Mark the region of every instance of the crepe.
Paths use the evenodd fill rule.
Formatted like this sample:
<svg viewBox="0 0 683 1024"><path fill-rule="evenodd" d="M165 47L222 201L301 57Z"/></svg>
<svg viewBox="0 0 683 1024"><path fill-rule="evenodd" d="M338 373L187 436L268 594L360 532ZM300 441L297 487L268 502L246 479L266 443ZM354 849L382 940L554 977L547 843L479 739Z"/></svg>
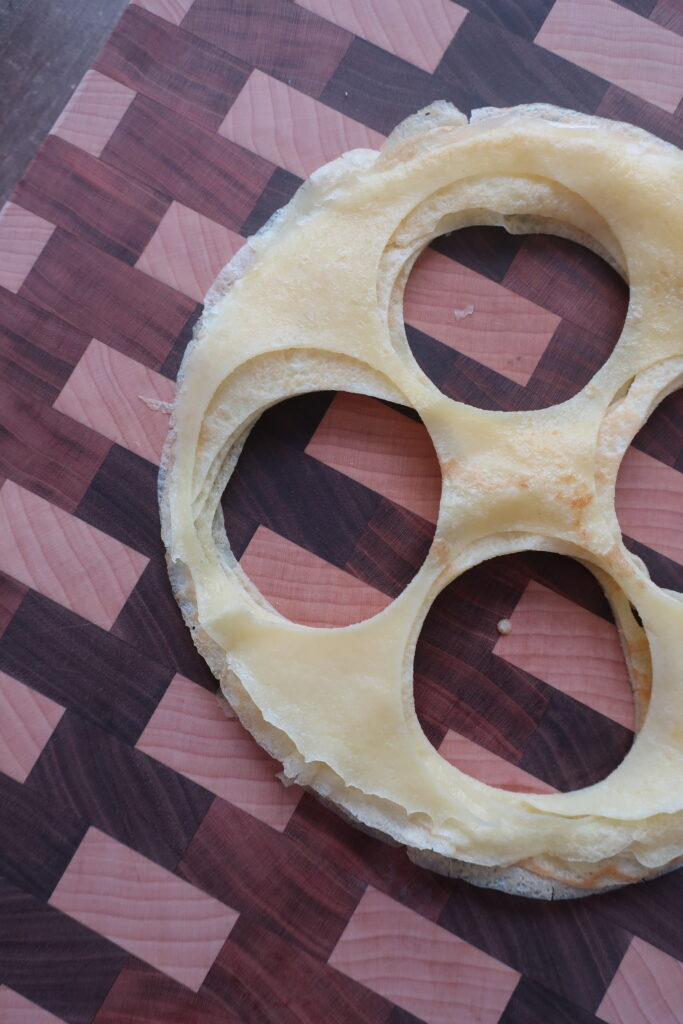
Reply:
<svg viewBox="0 0 683 1024"><path fill-rule="evenodd" d="M475 111L470 119L443 101L423 110L398 126L380 151L354 150L317 171L217 277L183 362L160 479L160 508L171 583L197 647L219 680L223 693L257 741L283 764L284 779L306 786L358 825L404 844L413 860L439 871L525 895L550 898L583 894L666 872L683 860L683 604L678 595L653 585L643 564L624 547L614 507L615 481L622 455L655 406L683 378L683 200L683 162L678 149L634 127L542 105ZM415 713L412 690L412 659L421 624L436 595L463 571L492 557L529 549L576 557L598 577L613 608L635 692L638 732L623 764L598 784L570 793L539 795L500 791L446 763L425 737ZM274 610L241 570L226 538L220 499L250 428L265 409L293 395L331 389L358 392L415 408L431 436L442 470L442 494L436 533L425 563L402 594L378 615L346 628L314 628L291 623ZM401 308L404 286L418 253L437 235L471 224L497 224L514 233L541 231L576 239L610 262L630 283L630 303L622 335L603 367L573 399L542 411L500 413L473 408L445 397L418 367L406 339Z"/></svg>

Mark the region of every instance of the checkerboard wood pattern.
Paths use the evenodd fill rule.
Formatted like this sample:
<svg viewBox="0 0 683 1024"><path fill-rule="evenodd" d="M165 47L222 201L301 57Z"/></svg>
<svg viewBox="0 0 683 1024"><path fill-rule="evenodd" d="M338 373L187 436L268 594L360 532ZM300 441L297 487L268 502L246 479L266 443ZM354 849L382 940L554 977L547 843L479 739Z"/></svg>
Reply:
<svg viewBox="0 0 683 1024"><path fill-rule="evenodd" d="M166 578L156 504L156 474L176 372L213 275L316 166L352 146L376 146L398 120L434 99L447 98L463 108L543 101L634 122L680 145L683 140L683 17L677 0L348 0L134 0L0 214L0 526L0 1022L119 1024L265 1022L272 1024L533 1024L537 1022L659 1024L683 1020L683 871L612 894L556 904L525 901L442 878L413 866L402 851L356 831L299 789L280 786L274 764L216 701L214 682L182 623ZM599 780L619 762L632 743L633 709L615 628L601 591L581 566L556 556L525 554L484 564L453 583L435 601L420 636L415 663L415 705L426 733L445 758L492 784L533 791L568 790ZM414 413L367 398L318 392L274 407L255 427L224 497L227 534L248 575L284 615L315 625L346 624L376 613L398 595L423 561L434 532L441 478L429 437ZM600 260L570 242L474 227L433 243L411 275L405 303L406 330L416 358L446 395L492 410L534 409L565 400L585 384L611 351L625 313L628 290ZM617 503L627 543L663 586L683 585L683 397L675 393L656 410L623 461Z"/></svg>

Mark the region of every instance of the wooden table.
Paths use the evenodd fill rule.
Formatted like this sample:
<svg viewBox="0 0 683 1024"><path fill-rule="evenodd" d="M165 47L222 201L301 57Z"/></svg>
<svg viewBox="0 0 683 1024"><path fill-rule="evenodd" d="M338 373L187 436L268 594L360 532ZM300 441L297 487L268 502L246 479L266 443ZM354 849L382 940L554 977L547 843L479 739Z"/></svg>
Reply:
<svg viewBox="0 0 683 1024"><path fill-rule="evenodd" d="M0 215L1 374L0 499L0 1022L256 1022L321 1024L674 1022L683 1019L683 872L603 896L558 903L526 901L442 878L413 866L402 850L361 834L300 790L279 785L275 766L222 710L169 590L159 536L155 479L176 372L213 275L319 165L351 147L378 145L398 120L437 98L464 108L543 101L632 122L682 144L683 16L677 0L479 0L332 4L330 0L141 0L130 5ZM556 556L528 554L487 562L450 585L432 607L417 645L415 703L427 736L450 761L493 784L531 790L574 789L600 779L619 763L633 741L630 693L611 613L597 584L578 564ZM368 398L317 392L273 408L254 429L224 497L227 534L247 573L279 610L300 622L339 626L376 613L402 591L423 560L433 535L441 479L429 436L413 413ZM409 282L404 309L408 336L419 363L447 395L488 409L535 409L565 400L586 384L611 351L625 316L628 289L600 259L567 241L476 227L439 240L422 257ZM617 504L626 541L664 587L683 585L683 401L677 393L661 404L635 440L620 473Z"/></svg>

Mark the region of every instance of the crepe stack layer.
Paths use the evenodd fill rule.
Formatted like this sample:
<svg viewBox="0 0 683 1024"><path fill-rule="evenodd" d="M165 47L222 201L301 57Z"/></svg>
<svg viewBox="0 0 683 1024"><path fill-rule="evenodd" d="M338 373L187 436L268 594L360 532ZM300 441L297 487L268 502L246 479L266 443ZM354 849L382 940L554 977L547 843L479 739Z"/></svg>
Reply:
<svg viewBox="0 0 683 1024"><path fill-rule="evenodd" d="M321 168L224 269L212 287L181 369L160 481L162 526L172 586L197 646L219 680L223 693L256 740L283 764L283 778L308 787L358 824L406 845L411 858L435 870L528 896L559 898L608 888L668 871L683 860L683 604L678 594L654 586L643 564L624 547L614 507L615 478L628 444L661 399L680 385L683 374L683 161L679 150L634 127L547 106L476 110L470 119L446 103L437 103L399 124L380 151L356 150ZM532 549L560 553L580 560L601 582L616 617L635 695L638 735L621 765L600 783L574 792L538 796L496 789L461 772L442 758L425 737L415 713L412 688L413 654L422 622L437 594L458 575L489 558ZM442 497L434 542L421 569L400 596L373 618L341 629L297 625L278 614L240 569L227 540L219 501L251 427L265 409L291 396L328 388L374 396L416 409L431 436L442 470ZM417 255L437 236L475 223L501 225L511 232L561 234L593 249L629 280L630 302L623 333L606 363L582 391L561 405L534 412L488 412L448 399L421 371L409 349L403 323L403 289Z"/></svg>

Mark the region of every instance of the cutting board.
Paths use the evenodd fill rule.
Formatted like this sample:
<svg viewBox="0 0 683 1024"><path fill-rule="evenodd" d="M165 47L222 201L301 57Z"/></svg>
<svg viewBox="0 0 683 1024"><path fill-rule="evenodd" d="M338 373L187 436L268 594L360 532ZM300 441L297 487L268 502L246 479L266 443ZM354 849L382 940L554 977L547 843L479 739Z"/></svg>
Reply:
<svg viewBox="0 0 683 1024"><path fill-rule="evenodd" d="M462 109L543 101L632 122L682 144L683 14L677 0L462 0L334 2L330 0L140 0L130 5L0 215L0 314L2 325L0 473L0 1022L138 1024L248 1021L278 1024L530 1024L534 1022L649 1024L683 1020L683 873L578 902L534 902L448 880L412 865L402 849L361 834L297 787L280 786L277 769L221 705L170 594L159 535L155 480L177 371L208 286L219 269L320 164L353 147L377 147L398 120L435 99L448 98ZM615 627L601 590L583 567L559 556L525 553L480 565L442 591L427 616L415 655L415 703L425 734L445 758L486 782L531 792L567 791L598 781L619 763L633 742L632 702ZM283 615L313 625L345 625L377 613L401 592L424 560L434 532L441 478L429 435L414 412L362 396L321 392L284 402L261 417L223 498L227 535L247 574ZM599 258L568 241L475 227L435 241L411 274L405 301L406 331L416 359L445 394L480 408L540 409L575 395L603 364L618 337L628 301L628 288ZM683 401L676 393L658 407L631 446L620 471L617 505L625 541L664 587L683 585Z"/></svg>

